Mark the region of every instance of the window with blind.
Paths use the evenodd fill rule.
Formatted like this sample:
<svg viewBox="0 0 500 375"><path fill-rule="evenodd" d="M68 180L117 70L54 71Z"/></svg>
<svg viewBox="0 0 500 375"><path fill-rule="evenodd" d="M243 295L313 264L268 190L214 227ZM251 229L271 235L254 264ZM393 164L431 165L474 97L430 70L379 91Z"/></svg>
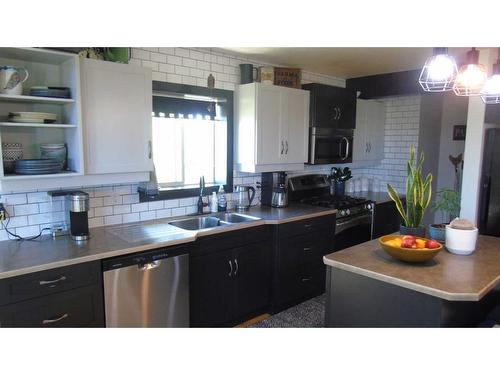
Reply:
<svg viewBox="0 0 500 375"><path fill-rule="evenodd" d="M175 85L178 91L157 91L153 92L153 115L152 128L153 156L158 184L162 191L185 189L197 189L201 175L204 176L208 194L211 190L210 186L215 188L223 184L228 191L232 189L232 158L232 135L228 118L232 111L226 109L232 109L232 94L225 97L220 92L225 90L213 90L188 86L189 90L182 91L184 85ZM193 91L199 92L193 95Z"/></svg>

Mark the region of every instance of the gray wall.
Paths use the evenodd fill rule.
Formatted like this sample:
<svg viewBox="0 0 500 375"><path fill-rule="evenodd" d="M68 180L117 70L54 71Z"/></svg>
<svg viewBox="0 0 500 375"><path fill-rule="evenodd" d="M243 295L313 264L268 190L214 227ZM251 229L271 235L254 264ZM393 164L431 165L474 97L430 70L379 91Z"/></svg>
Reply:
<svg viewBox="0 0 500 375"><path fill-rule="evenodd" d="M441 128L441 123L443 104L443 95L439 94L423 94L421 100L420 122L419 133L419 141L418 154L424 151L425 159L423 169L423 178L429 173L433 174L432 190L434 195L436 190L439 171L440 148ZM425 215L423 224L427 225L434 222L434 214L432 210L428 209Z"/></svg>
<svg viewBox="0 0 500 375"><path fill-rule="evenodd" d="M467 121L468 97L458 97L452 93L448 93L444 95L441 125L441 137L439 153L439 171L437 185L437 189L448 188L453 189L455 181L455 173L453 165L449 160L449 155L456 156L464 151L465 145L465 141L453 141L453 129L454 125L465 125ZM442 222L448 220L440 213L436 212L435 218L435 222Z"/></svg>

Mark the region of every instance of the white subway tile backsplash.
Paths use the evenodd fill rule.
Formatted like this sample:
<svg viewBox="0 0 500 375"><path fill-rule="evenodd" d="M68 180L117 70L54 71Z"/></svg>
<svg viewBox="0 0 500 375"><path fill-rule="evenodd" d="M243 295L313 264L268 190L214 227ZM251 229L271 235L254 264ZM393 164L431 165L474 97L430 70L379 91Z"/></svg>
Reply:
<svg viewBox="0 0 500 375"><path fill-rule="evenodd" d="M101 216L105 216L112 215L113 213L113 207L111 206L105 206L103 207L96 207L94 210L96 218L97 217Z"/></svg>
<svg viewBox="0 0 500 375"><path fill-rule="evenodd" d="M38 225L33 225L29 226L16 228L15 233L17 235L23 237L30 237L38 235L40 232L40 226Z"/></svg>
<svg viewBox="0 0 500 375"><path fill-rule="evenodd" d="M140 212L147 211L148 209L148 203L146 202L142 203L132 204L131 207L131 211L134 212Z"/></svg>
<svg viewBox="0 0 500 375"><path fill-rule="evenodd" d="M131 211L131 206L127 204L125 205L117 205L113 206L113 214L117 215L118 214L123 214L130 213Z"/></svg>
<svg viewBox="0 0 500 375"><path fill-rule="evenodd" d="M99 207L104 205L104 198L100 197L98 198L89 198L89 203L90 207Z"/></svg>
<svg viewBox="0 0 500 375"><path fill-rule="evenodd" d="M124 195L122 197L122 203L124 204L128 204L139 203L139 195L137 192L136 194Z"/></svg>
<svg viewBox="0 0 500 375"><path fill-rule="evenodd" d="M176 56L172 56L168 55L167 58L167 63L173 65L182 65L182 57Z"/></svg>
<svg viewBox="0 0 500 375"><path fill-rule="evenodd" d="M49 195L45 192L37 192L33 193L28 193L27 196L27 202L30 203L35 203L48 202L50 199ZM14 203L17 204L19 203Z"/></svg>
<svg viewBox="0 0 500 375"><path fill-rule="evenodd" d="M148 210L150 211L154 210L163 209L164 207L164 201L153 201L148 203Z"/></svg>
<svg viewBox="0 0 500 375"><path fill-rule="evenodd" d="M161 209L156 211L156 218L158 219L162 218L166 218L171 217L172 213L171 214L171 209Z"/></svg>
<svg viewBox="0 0 500 375"><path fill-rule="evenodd" d="M122 224L122 215L114 215L112 216L108 216L104 217L104 225L113 225Z"/></svg>
<svg viewBox="0 0 500 375"><path fill-rule="evenodd" d="M40 213L39 212L39 205L35 203L31 204L18 205L14 206L14 215L17 216L36 214Z"/></svg>
<svg viewBox="0 0 500 375"><path fill-rule="evenodd" d="M173 208L171 214L172 212L172 216L181 216L186 215L186 208L184 207L180 207L178 208Z"/></svg>
<svg viewBox="0 0 500 375"><path fill-rule="evenodd" d="M179 207L179 200L166 200L164 204L164 207L167 208L174 208Z"/></svg>
<svg viewBox="0 0 500 375"><path fill-rule="evenodd" d="M156 211L143 211L145 212L140 212L140 221L152 220L156 219Z"/></svg>
<svg viewBox="0 0 500 375"><path fill-rule="evenodd" d="M25 194L6 194L1 196L3 205L11 205L26 204L27 202L27 195ZM47 195L46 192L45 195Z"/></svg>
<svg viewBox="0 0 500 375"><path fill-rule="evenodd" d="M122 215L122 217L123 223L127 223L140 221L140 217L139 213L128 213L130 214L126 214Z"/></svg>
<svg viewBox="0 0 500 375"><path fill-rule="evenodd" d="M122 203L122 196L117 194L113 194L113 195L105 197L103 197L103 204L104 206L121 205Z"/></svg>
<svg viewBox="0 0 500 375"><path fill-rule="evenodd" d="M94 218L90 218L89 221L89 226L90 228L102 226L104 225L104 217L96 217Z"/></svg>

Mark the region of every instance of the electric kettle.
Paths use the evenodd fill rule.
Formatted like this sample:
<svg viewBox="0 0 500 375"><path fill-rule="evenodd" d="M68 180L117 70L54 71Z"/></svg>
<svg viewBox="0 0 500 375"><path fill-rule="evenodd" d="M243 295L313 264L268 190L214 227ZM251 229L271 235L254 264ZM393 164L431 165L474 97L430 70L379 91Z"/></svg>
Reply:
<svg viewBox="0 0 500 375"><path fill-rule="evenodd" d="M253 187L249 186L241 185L237 185L239 186L236 186L234 191L236 194L236 203L235 208L238 210L245 210L249 208L250 207L255 195L255 190Z"/></svg>

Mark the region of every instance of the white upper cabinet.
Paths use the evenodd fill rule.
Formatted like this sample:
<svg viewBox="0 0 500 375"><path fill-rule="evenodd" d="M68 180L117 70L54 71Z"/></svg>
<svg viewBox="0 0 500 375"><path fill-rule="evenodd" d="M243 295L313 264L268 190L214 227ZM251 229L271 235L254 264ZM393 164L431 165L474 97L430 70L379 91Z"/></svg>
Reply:
<svg viewBox="0 0 500 375"><path fill-rule="evenodd" d="M82 112L84 135L85 163L85 174L94 174L146 172L153 169L151 144L152 124L152 74L150 69L131 65L88 59L81 59Z"/></svg>
<svg viewBox="0 0 500 375"><path fill-rule="evenodd" d="M285 171L303 169L307 158L307 134L309 118L309 91L256 83L250 84L240 85L237 91L235 105L236 109L235 124L235 165L237 170L247 172Z"/></svg>
<svg viewBox="0 0 500 375"><path fill-rule="evenodd" d="M375 100L367 100L357 99L356 115L356 125L354 137L353 162L360 161L379 161L383 159L384 155L385 116L385 103Z"/></svg>

